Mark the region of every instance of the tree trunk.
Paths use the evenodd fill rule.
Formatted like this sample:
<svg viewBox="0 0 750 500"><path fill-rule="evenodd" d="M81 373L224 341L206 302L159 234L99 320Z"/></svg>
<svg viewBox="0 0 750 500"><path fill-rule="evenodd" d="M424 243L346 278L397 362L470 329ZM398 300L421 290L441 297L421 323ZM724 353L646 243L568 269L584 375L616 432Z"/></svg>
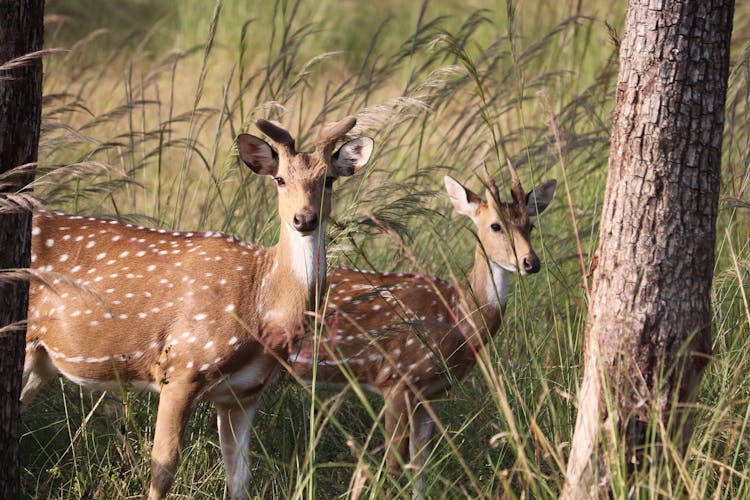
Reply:
<svg viewBox="0 0 750 500"><path fill-rule="evenodd" d="M0 72L0 266L4 269L28 268L30 263L31 213L24 210L8 210L15 203L9 202L8 194L16 194L33 180L33 169L24 169L22 173L8 176L7 172L18 166L36 162L41 118L42 62L38 56L19 65L7 63L19 57L42 49L44 0L0 0L0 66L5 66ZM12 327L26 320L28 297L28 281L8 280L0 275L0 498L20 498L20 477L18 443L19 400L25 341L25 327Z"/></svg>
<svg viewBox="0 0 750 500"><path fill-rule="evenodd" d="M657 416L673 433L683 451L692 432L689 415L682 404L693 400L711 351L711 323L710 292L714 262L715 228L720 184L721 150L734 0L629 0L620 52L620 70L612 132L609 170L602 215L597 269L594 274L587 320L584 375L579 395L578 413L562 498L579 498L598 494L594 477L606 472L600 429L606 419L618 430L618 442L608 444L624 448L628 463L638 468L647 425Z"/></svg>

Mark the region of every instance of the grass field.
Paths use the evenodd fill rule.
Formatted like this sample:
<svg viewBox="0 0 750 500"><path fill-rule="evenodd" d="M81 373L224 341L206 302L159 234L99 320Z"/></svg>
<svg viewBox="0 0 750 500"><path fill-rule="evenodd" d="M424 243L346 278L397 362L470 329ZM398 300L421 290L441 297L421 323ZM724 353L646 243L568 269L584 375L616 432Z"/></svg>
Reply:
<svg viewBox="0 0 750 500"><path fill-rule="evenodd" d="M469 222L452 214L441 184L446 173L480 191L479 171L485 163L501 185L508 181L501 165L510 157L527 188L553 177L561 184L552 206L537 221L533 244L543 263L540 274L513 281L504 324L487 350L486 366L455 386L437 410L442 424L426 477L431 498L554 497L559 492L575 417L575 397L580 379L586 305L573 216L587 263L596 246L598 220L606 174L610 120L618 66L616 45L624 8L604 1L555 2L543 0L487 3L476 0L428 2L286 1L167 2L132 0L105 4L91 0L48 0L46 46L67 49L45 59L44 111L37 193L48 207L86 215L109 216L165 228L222 230L250 240L273 245L278 234L272 185L240 167L232 141L258 117L280 120L302 144L311 144L319 124L354 113L359 119L354 133L372 135L377 145L366 173L336 184L328 263L381 271L416 270L462 280L470 267L475 242ZM750 496L750 345L748 185L750 79L748 5L737 5L724 148L723 181L714 288L714 356L699 394L697 428L686 458L654 451L652 466L628 483L615 451L610 473L616 496L745 498ZM386 491L410 497L410 473L396 482L384 473L378 397L358 398L352 390L314 394L284 380L267 392L257 423L253 454L254 493L261 498L382 497ZM49 384L24 416L22 441L23 485L30 498L138 498L148 485L156 396L86 392L63 382ZM218 498L226 494L213 408L201 405L191 421L173 494L185 498ZM656 425L650 437L653 450L666 445Z"/></svg>

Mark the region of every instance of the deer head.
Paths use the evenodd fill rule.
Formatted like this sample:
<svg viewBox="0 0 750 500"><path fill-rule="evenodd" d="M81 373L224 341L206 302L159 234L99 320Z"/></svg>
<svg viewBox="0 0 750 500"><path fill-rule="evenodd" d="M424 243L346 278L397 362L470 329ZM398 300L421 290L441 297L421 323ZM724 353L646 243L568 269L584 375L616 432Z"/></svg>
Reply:
<svg viewBox="0 0 750 500"><path fill-rule="evenodd" d="M518 272L523 275L539 272L540 262L531 245L530 238L532 227L530 217L540 214L551 203L557 184L555 179L544 183L527 193L523 189L515 169L508 162L508 166L512 180L510 192L512 202L501 202L498 187L490 177L486 176L487 191L485 200L448 175L444 179L447 193L454 208L457 212L472 219L477 227L477 235L489 260L509 272Z"/></svg>
<svg viewBox="0 0 750 500"><path fill-rule="evenodd" d="M356 121L352 116L325 126L317 139L315 149L311 152L296 152L294 140L288 132L274 123L260 119L255 122L257 127L268 136L273 146L253 135L243 134L238 137L238 147L241 159L257 174L272 176L277 183L279 200L279 214L282 224L304 235L309 235L328 219L331 212L330 195L333 183L338 177L351 176L368 162L374 143L369 137L363 137L347 142L337 151L333 153L336 142L355 126Z"/></svg>

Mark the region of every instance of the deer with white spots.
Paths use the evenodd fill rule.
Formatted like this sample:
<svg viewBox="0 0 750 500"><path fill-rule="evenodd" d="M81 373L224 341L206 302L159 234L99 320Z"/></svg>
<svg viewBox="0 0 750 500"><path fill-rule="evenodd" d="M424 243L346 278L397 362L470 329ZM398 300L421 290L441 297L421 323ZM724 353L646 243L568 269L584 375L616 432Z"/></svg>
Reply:
<svg viewBox="0 0 750 500"><path fill-rule="evenodd" d="M44 381L60 375L81 385L99 389L116 388L149 389L160 393L153 447L150 498L163 498L172 484L179 460L179 447L188 418L199 401L210 400L217 407L219 436L229 492L232 498L248 497L251 424L261 393L304 330L305 317L325 283L325 231L331 208L331 188L335 178L351 175L367 163L374 144L367 136L347 142L334 154L335 143L354 127L354 117L324 126L313 152L297 152L290 133L265 119L254 122L276 148L250 134L238 136L239 157L257 174L274 177L278 188L278 210L281 226L278 244L270 248L243 242L222 233L155 230L111 221L41 211L33 216L32 265L45 279L31 286L27 343L21 401L25 407Z"/></svg>
<svg viewBox="0 0 750 500"><path fill-rule="evenodd" d="M354 379L364 388L381 394L384 398L385 428L388 440L387 464L393 472L398 472L400 461L411 462L416 471L421 471L429 451L428 445L436 427L427 401L445 393L453 380L460 380L474 367L478 352L499 327L508 292L510 274L517 273L524 275L538 272L541 264L530 243L531 218L542 212L552 200L557 181L548 181L526 194L513 167L509 164L512 176L511 203L500 202L497 185L487 176L488 192L485 201L449 176L444 179L447 192L455 211L473 220L477 227L477 241L474 265L467 284L449 282L425 275L402 273L383 274L338 268L328 275L329 291L325 332L320 340L308 335L302 340L300 351L290 358L291 370L304 382L310 384L315 376L316 384L343 386ZM423 496L424 479L422 475L415 483L414 497Z"/></svg>

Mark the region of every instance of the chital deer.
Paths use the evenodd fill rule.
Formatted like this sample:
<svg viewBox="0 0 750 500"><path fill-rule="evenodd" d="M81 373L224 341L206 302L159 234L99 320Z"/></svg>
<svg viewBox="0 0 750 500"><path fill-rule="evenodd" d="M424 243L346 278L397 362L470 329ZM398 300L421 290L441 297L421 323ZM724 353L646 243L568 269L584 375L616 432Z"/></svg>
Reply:
<svg viewBox="0 0 750 500"><path fill-rule="evenodd" d="M331 206L331 186L336 177L349 176L367 163L374 143L367 137L351 140L332 155L336 142L355 126L354 117L324 127L313 152L297 152L290 133L263 119L255 123L270 139L275 149L259 138L245 133L238 137L239 156L256 174L272 176L278 185L278 211L282 226L277 246L269 248L247 243L221 233L155 230L122 223L42 211L34 214L32 264L46 279L31 287L22 401L24 407L45 380L59 375L84 386L100 389L115 388L149 389L160 393L153 448L150 498L162 498L171 486L178 463L179 448L186 422L199 400L213 401L217 409L219 435L230 497L247 497L249 484L248 454L252 419L262 391L303 330L305 314L325 281L325 229Z"/></svg>
<svg viewBox="0 0 750 500"><path fill-rule="evenodd" d="M455 211L470 218L476 223L478 240L474 265L468 284L447 282L430 276L402 273L381 274L338 268L328 276L329 289L325 334L319 341L309 335L302 340L300 351L290 359L292 371L308 384L315 375L317 383L343 385L353 378L365 388L382 394L384 399L385 428L389 441L387 460L390 470L399 470L399 459L411 458L412 464L418 471L424 467L428 443L434 432L434 422L426 402L447 391L452 380L462 379L475 365L477 353L499 327L506 299L510 274L518 272L522 275L539 272L540 262L532 248L530 240L531 226L530 217L542 212L552 200L557 181L548 181L527 194L523 190L515 170L509 165L513 179L510 204L499 202L497 187L488 176L488 193L485 201L450 177L444 177L446 189ZM422 495L423 479L418 478L414 495Z"/></svg>

